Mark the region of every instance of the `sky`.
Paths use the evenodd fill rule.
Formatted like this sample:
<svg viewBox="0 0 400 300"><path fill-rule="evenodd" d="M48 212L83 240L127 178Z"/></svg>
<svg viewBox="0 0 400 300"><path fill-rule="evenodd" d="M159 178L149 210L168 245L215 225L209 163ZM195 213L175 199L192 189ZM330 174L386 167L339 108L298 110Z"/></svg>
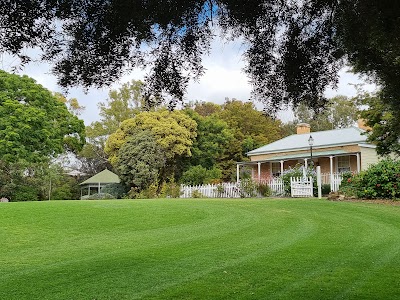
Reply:
<svg viewBox="0 0 400 300"><path fill-rule="evenodd" d="M186 101L195 100L207 101L222 104L227 96L229 98L235 98L244 101L248 101L250 97L251 87L246 76L242 70L245 64L242 55L244 49L241 43L237 42L232 42L228 43L217 39L212 44L212 48L211 53L203 58L203 64L206 69L205 74L200 78L199 82L192 82L189 86L186 97ZM111 86L100 89L90 89L87 93L80 87L72 88L68 90L67 98L77 98L80 104L85 106L85 110L79 117L84 120L86 125L99 120L99 114L98 103L107 100L110 88L118 89L122 83L128 82L132 79L143 80L146 71L138 70L121 78L120 81ZM31 63L17 73L21 75L25 74L33 78L40 84L52 91L64 92L57 84L57 79L50 73L51 65L44 63ZM326 93L327 98L337 95L353 96L357 93L354 84L363 84L366 91L373 91L375 86L367 83L356 75L349 72L347 68L340 71L340 80L337 90L328 89ZM10 72L12 67L17 61L11 57L4 55L0 57L0 69ZM280 111L278 117L284 122L290 121L293 117L293 113L290 110ZM261 110L263 105L255 102L256 107Z"/></svg>

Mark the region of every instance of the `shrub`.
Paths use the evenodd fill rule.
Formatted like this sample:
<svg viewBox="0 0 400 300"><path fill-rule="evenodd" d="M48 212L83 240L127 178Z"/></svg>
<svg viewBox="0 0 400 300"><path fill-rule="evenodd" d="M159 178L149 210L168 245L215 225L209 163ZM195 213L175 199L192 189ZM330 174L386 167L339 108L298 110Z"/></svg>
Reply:
<svg viewBox="0 0 400 300"><path fill-rule="evenodd" d="M331 191L331 185L329 184L322 184L321 189L322 196L323 195L328 195Z"/></svg>
<svg viewBox="0 0 400 300"><path fill-rule="evenodd" d="M174 182L171 182L164 184L162 194L165 197L175 198L179 198L181 195L181 191L180 184Z"/></svg>
<svg viewBox="0 0 400 300"><path fill-rule="evenodd" d="M380 198L387 199L393 199L400 198L400 161L394 160L390 158L387 158L374 165L372 165L366 170L352 177L345 176L342 181L342 184L340 190L345 193L346 196L351 196L352 193L359 198L374 199Z"/></svg>
<svg viewBox="0 0 400 300"><path fill-rule="evenodd" d="M268 197L272 195L272 192L270 188L267 184L263 183L259 183L258 186L258 192L259 192L261 196L266 197Z"/></svg>
<svg viewBox="0 0 400 300"><path fill-rule="evenodd" d="M153 183L147 188L141 191L135 195L135 198L140 199L153 199L158 198L158 194L157 193L158 189L158 185L155 183Z"/></svg>
<svg viewBox="0 0 400 300"><path fill-rule="evenodd" d="M209 170L199 165L196 166L192 166L186 171L182 174L181 181L185 184L192 185L196 185L207 184L213 182L219 181L221 179L222 175L222 174L221 170L215 167Z"/></svg>
<svg viewBox="0 0 400 300"><path fill-rule="evenodd" d="M258 183L250 179L242 179L239 184L240 196L241 198L252 197L256 197L258 193Z"/></svg>
<svg viewBox="0 0 400 300"><path fill-rule="evenodd" d="M218 197L221 197L225 192L225 188L223 184L219 183L216 187L216 189Z"/></svg>
<svg viewBox="0 0 400 300"><path fill-rule="evenodd" d="M39 196L37 188L29 186L19 186L15 191L12 198L10 199L13 201L35 201L39 200Z"/></svg>
<svg viewBox="0 0 400 300"><path fill-rule="evenodd" d="M193 190L192 193L192 198L204 198L204 197L201 192L197 190Z"/></svg>
<svg viewBox="0 0 400 300"><path fill-rule="evenodd" d="M82 196L81 200L100 200L111 199L115 199L115 197L113 195L105 193L97 193L95 194Z"/></svg>
<svg viewBox="0 0 400 300"><path fill-rule="evenodd" d="M121 183L110 183L112 184L108 184L101 189L101 192L113 195L116 199L120 199L124 197L127 193L128 191L128 187L125 185Z"/></svg>
<svg viewBox="0 0 400 300"><path fill-rule="evenodd" d="M340 185L339 192L343 194L348 197L357 197L358 195L359 184L356 182L360 181L358 180L358 176L356 176L349 172L347 172L342 174L342 180Z"/></svg>
<svg viewBox="0 0 400 300"><path fill-rule="evenodd" d="M80 197L80 188L78 184L76 179L69 176L63 176L57 179L59 180L52 185L51 200L66 200L79 199ZM44 198L47 199L47 197Z"/></svg>

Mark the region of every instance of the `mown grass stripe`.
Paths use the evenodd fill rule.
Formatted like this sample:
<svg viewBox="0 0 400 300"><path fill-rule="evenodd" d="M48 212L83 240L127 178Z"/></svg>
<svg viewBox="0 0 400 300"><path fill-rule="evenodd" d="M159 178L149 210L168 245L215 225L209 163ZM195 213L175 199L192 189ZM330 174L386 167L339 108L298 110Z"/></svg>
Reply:
<svg viewBox="0 0 400 300"><path fill-rule="evenodd" d="M153 200L29 202L0 204L1 223L0 238L4 245L0 259L0 299L296 299L300 298L315 299L371 299L394 298L400 294L400 287L395 283L399 276L400 208L382 205L332 202L317 200L268 200L252 199L221 200L213 199L185 200L160 199Z"/></svg>

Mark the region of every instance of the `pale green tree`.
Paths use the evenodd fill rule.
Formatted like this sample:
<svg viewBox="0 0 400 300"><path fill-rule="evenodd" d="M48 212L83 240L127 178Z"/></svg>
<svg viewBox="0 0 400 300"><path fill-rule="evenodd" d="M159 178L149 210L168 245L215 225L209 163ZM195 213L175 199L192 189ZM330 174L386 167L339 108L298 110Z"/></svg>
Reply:
<svg viewBox="0 0 400 300"><path fill-rule="evenodd" d="M86 137L87 142L83 149L79 154L78 159L80 159L82 171L88 174L94 174L106 168L111 168L108 160L108 156L104 151L106 141L110 134L114 133L119 127L123 121L133 117L143 109L143 84L141 81L133 80L123 84L120 88L110 90L107 99L103 102L99 102L100 120L92 123L86 127Z"/></svg>
<svg viewBox="0 0 400 300"><path fill-rule="evenodd" d="M63 94L58 92L54 92L53 94L56 99L61 102L65 104L70 112L77 116L81 115L85 108L84 106L80 105L79 101L75 98L71 98L67 99Z"/></svg>
<svg viewBox="0 0 400 300"><path fill-rule="evenodd" d="M191 156L191 147L196 136L197 123L182 111L175 111L161 110L152 112L143 112L138 114L133 118L124 121L116 132L110 135L106 143L105 151L109 156L109 160L114 167L118 160L119 151L124 144L139 130L149 130L156 140L162 149L165 160L165 165L160 171L160 181L164 180L168 177L174 175L179 158L187 156Z"/></svg>

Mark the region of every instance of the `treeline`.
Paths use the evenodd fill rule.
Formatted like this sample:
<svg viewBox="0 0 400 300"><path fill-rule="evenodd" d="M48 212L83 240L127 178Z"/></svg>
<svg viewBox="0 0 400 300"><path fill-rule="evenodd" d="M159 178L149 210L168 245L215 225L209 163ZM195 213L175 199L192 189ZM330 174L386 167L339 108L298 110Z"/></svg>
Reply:
<svg viewBox="0 0 400 300"><path fill-rule="evenodd" d="M162 105L150 108L141 106L140 82L133 81L117 91L110 91L108 102L100 103L101 120L93 123L87 129L87 142L78 157L82 163L82 172L93 174L107 167L115 171L129 188L133 197L150 188L159 193L165 184L174 183L200 184L205 183L229 181L235 179L236 169L235 162L247 160L246 153L255 148L274 141L282 137L282 123L256 110L253 103L240 101L235 99L228 99L221 105L208 102L195 102L178 109L171 111Z"/></svg>
<svg viewBox="0 0 400 300"><path fill-rule="evenodd" d="M297 123L308 122L318 130L324 130L350 126L357 120L357 105L344 96L332 98L330 104L323 113L318 113L301 106L294 110L295 120L285 124L257 110L252 102L244 102L234 99L225 99L225 103L220 105L215 103L198 101L192 102L179 109L171 111L159 101L154 101L155 105L151 107L144 105L141 81L133 81L124 85L118 90L112 90L107 101L99 104L101 119L86 128L87 142L79 156L82 166L82 171L88 174L94 174L107 167L113 169L120 177L129 190L130 197L139 197L143 194L158 195L170 184L182 183L195 185L206 183L217 183L236 179L236 162L248 160L246 153L256 148L295 133Z"/></svg>
<svg viewBox="0 0 400 300"><path fill-rule="evenodd" d="M109 98L99 104L100 119L85 128L79 116L83 109L77 99L68 99L57 93L52 93L27 76L19 76L0 71L0 197L7 197L13 201L59 199L80 199L79 182L107 168L119 174L130 197L139 197L145 195L156 196L181 183L191 184L214 183L235 180L236 172L236 162L248 160L246 152L294 133L296 124L300 122L308 122L317 130L329 129L351 125L355 121L357 108L352 100L344 97L333 98L324 113L317 113L300 106L294 110L295 117L293 121L286 124L257 110L253 103L226 98L224 104L196 101L171 111L159 98L144 101L143 83L134 80L123 85L118 89L109 91ZM83 176L79 178L68 175L60 159L60 153L65 158L72 158L68 165L74 164Z"/></svg>

